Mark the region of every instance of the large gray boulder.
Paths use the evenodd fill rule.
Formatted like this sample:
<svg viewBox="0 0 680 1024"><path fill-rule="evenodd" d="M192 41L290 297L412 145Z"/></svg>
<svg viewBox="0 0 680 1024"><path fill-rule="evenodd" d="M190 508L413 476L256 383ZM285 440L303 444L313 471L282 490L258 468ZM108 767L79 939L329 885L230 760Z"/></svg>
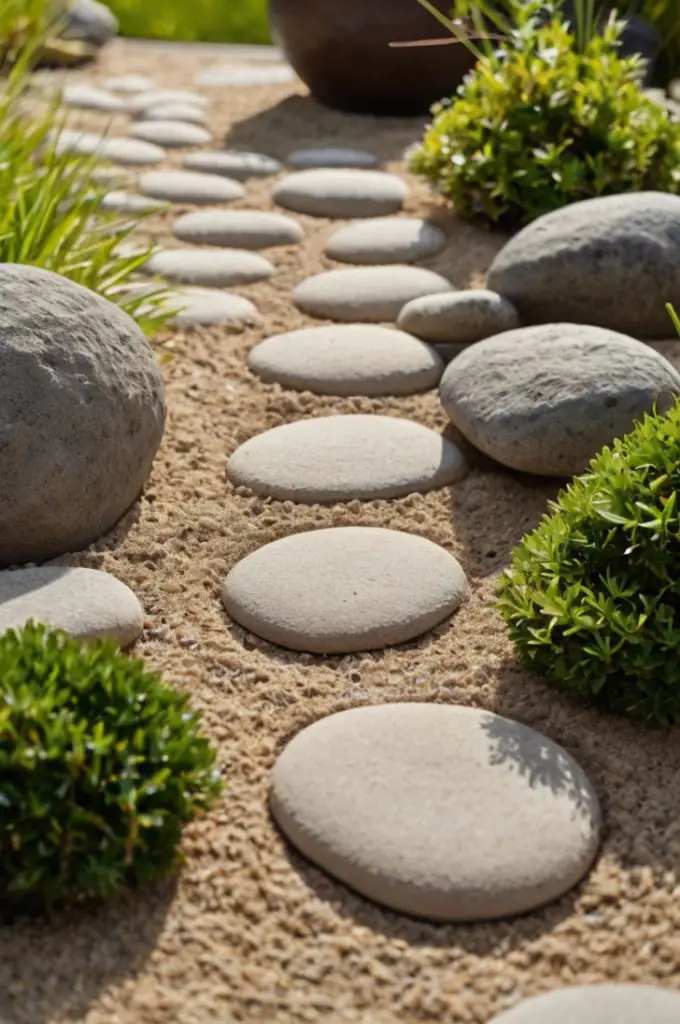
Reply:
<svg viewBox="0 0 680 1024"><path fill-rule="evenodd" d="M108 6L95 0L76 0L67 7L63 20L64 22L61 34L63 38L81 41L96 46L101 46L117 35L118 31L118 22L115 16Z"/></svg>
<svg viewBox="0 0 680 1024"><path fill-rule="evenodd" d="M680 197L655 191L591 199L568 206L539 218L514 236L495 257L487 277L488 286L513 301L524 319L533 323L564 321L592 324L648 339L672 336L673 330L664 305L669 302L680 304Z"/></svg>
<svg viewBox="0 0 680 1024"><path fill-rule="evenodd" d="M109 530L134 502L145 482L163 434L165 417L164 386L155 356L137 325L124 311L94 293L54 273L25 265L0 263L0 476L2 496L0 503L0 566L43 560L62 553L83 548Z"/></svg>
<svg viewBox="0 0 680 1024"><path fill-rule="evenodd" d="M503 333L469 346L447 367L440 385L440 399L451 421L476 448L508 467L529 473L566 477L581 472L600 448L631 430L634 422L655 405L663 413L680 393L680 376L667 360L646 344L606 329L563 323L521 328Z"/></svg>

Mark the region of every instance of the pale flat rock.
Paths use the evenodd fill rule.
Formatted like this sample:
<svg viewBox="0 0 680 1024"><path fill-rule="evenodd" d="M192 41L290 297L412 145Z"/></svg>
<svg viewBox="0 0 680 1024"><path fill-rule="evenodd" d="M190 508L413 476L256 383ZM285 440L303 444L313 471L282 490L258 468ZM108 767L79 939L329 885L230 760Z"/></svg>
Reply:
<svg viewBox="0 0 680 1024"><path fill-rule="evenodd" d="M227 475L234 486L247 488L257 494L308 504L391 498L442 487L461 479L467 471L465 459L456 445L421 424L409 420L377 415L339 415L297 421L274 428L252 438L239 447L228 460Z"/></svg>
<svg viewBox="0 0 680 1024"><path fill-rule="evenodd" d="M370 264L411 263L431 257L440 252L446 245L446 235L436 225L419 218L394 218L370 219L351 224L338 230L327 242L325 248L326 255L341 262L370 265Z"/></svg>
<svg viewBox="0 0 680 1024"><path fill-rule="evenodd" d="M146 173L140 177L138 185L139 191L145 195L175 203L186 203L195 205L217 203L229 203L245 197L245 190L240 183L220 176L180 170L162 170Z"/></svg>
<svg viewBox="0 0 680 1024"><path fill-rule="evenodd" d="M126 585L110 574L87 568L44 566L42 567L0 571L0 635L9 629L21 630L30 620L52 629L64 631L77 639L90 640L102 637L114 638L122 647L130 645L140 636L143 626L143 612L137 597Z"/></svg>
<svg viewBox="0 0 680 1024"><path fill-rule="evenodd" d="M108 193L103 197L100 205L102 210L136 214L141 213L151 213L167 208L167 203L145 196L119 190L115 190Z"/></svg>
<svg viewBox="0 0 680 1024"><path fill-rule="evenodd" d="M196 84L211 86L258 86L278 84L293 81L296 76L291 67L286 64L276 64L254 65L218 65L204 69L196 75Z"/></svg>
<svg viewBox="0 0 680 1024"><path fill-rule="evenodd" d="M505 332L469 346L447 367L440 385L440 399L449 417L460 432L481 451L509 468L541 475L567 477L584 471L592 457L605 445L631 431L633 425L656 406L661 414L669 409L680 392L680 375L664 357L642 342L603 328L572 324L547 324Z"/></svg>
<svg viewBox="0 0 680 1024"><path fill-rule="evenodd" d="M530 911L559 898L581 880L594 862L600 841L601 815L597 796L582 769L565 750L535 730L485 710L462 706L422 703L397 703L355 708L326 717L299 732L278 758L272 775L271 810L284 835L307 858L366 897L403 913L443 921L471 921L501 918ZM395 578L386 600L398 589L417 594L421 580L416 558L406 575ZM333 598L336 582L330 572L314 594L318 606ZM555 1024L560 1019L543 1015L540 1024ZM309 615L314 617L315 606L309 592ZM584 1024L585 1018L573 1017L568 1024ZM338 582L344 579L340 562L337 568ZM381 608L381 596L374 594L375 607Z"/></svg>
<svg viewBox="0 0 680 1024"><path fill-rule="evenodd" d="M123 112L128 109L124 100L104 90L85 84L67 84L62 93L62 98L65 105L76 108L100 111L113 114Z"/></svg>
<svg viewBox="0 0 680 1024"><path fill-rule="evenodd" d="M680 1019L680 993L657 987L633 984L600 984L559 989L525 1001L494 1019L490 1024L676 1024Z"/></svg>
<svg viewBox="0 0 680 1024"><path fill-rule="evenodd" d="M176 282L198 285L204 285L217 288L250 283L267 279L275 273L275 269L271 263L260 255L246 251L223 249L209 249L184 249L162 250L152 255L142 268L147 273L160 276Z"/></svg>
<svg viewBox="0 0 680 1024"><path fill-rule="evenodd" d="M223 151L213 150L188 154L184 160L184 166L192 170L223 175L230 178L243 181L253 177L268 177L279 173L282 168L280 162L271 157L257 153L227 150Z"/></svg>
<svg viewBox="0 0 680 1024"><path fill-rule="evenodd" d="M112 185L120 185L126 182L126 176L119 168L103 166L96 166L90 172L90 179L97 184Z"/></svg>
<svg viewBox="0 0 680 1024"><path fill-rule="evenodd" d="M298 149L290 153L285 162L291 166L302 169L309 168L342 168L369 169L378 165L378 158L368 151L337 147L319 147L315 148Z"/></svg>
<svg viewBox="0 0 680 1024"><path fill-rule="evenodd" d="M395 322L401 310L407 303L420 296L450 291L453 286L446 279L429 270L408 266L384 266L333 270L310 277L298 285L293 292L293 300L300 310L314 317L340 321L357 322Z"/></svg>
<svg viewBox="0 0 680 1024"><path fill-rule="evenodd" d="M130 129L130 134L135 138L166 148L180 148L203 145L212 141L212 134L205 128L198 125L192 125L182 121L164 120L162 121L143 121L133 124Z"/></svg>
<svg viewBox="0 0 680 1024"><path fill-rule="evenodd" d="M231 211L217 210L207 210L183 215L174 222L172 229L176 237L193 244L234 247L254 250L276 246L295 245L303 239L303 231L298 222L287 216L266 212L246 210Z"/></svg>
<svg viewBox="0 0 680 1024"><path fill-rule="evenodd" d="M162 89L153 89L133 96L130 101L131 108L138 112L161 103L175 103L190 104L204 108L208 106L208 98L196 92L182 90Z"/></svg>
<svg viewBox="0 0 680 1024"><path fill-rule="evenodd" d="M240 327L252 326L261 322L262 318L254 304L244 297L220 290L195 288L184 290L170 296L167 305L181 310L171 321L179 326L191 326L219 324Z"/></svg>
<svg viewBox="0 0 680 1024"><path fill-rule="evenodd" d="M399 316L397 323L400 328L430 342L437 343L466 345L520 326L519 313L510 301L497 293L484 289L471 289L451 292L447 294L426 296L413 300L404 307Z"/></svg>
<svg viewBox="0 0 680 1024"><path fill-rule="evenodd" d="M139 116L141 121L173 121L186 122L192 124L205 125L207 118L206 108L194 103L164 102L144 109Z"/></svg>
<svg viewBox="0 0 680 1024"><path fill-rule="evenodd" d="M59 134L55 141L55 147L58 154L67 152L81 155L92 156L117 164L134 166L158 164L165 159L164 150L158 146L136 139L117 137L104 137L95 133L64 129Z"/></svg>
<svg viewBox="0 0 680 1024"><path fill-rule="evenodd" d="M272 195L276 203L293 211L321 217L336 218L373 217L394 213L400 210L408 194L408 190L404 181L395 175L377 171L320 169L301 171L288 175L279 182Z"/></svg>
<svg viewBox="0 0 680 1024"><path fill-rule="evenodd" d="M228 615L241 626L268 641L294 650L328 654L342 654L376 649L409 641L440 624L454 612L469 592L463 568L451 554L425 538L408 533L377 528L344 527L295 534L266 545L239 562L228 575L221 595Z"/></svg>
<svg viewBox="0 0 680 1024"><path fill-rule="evenodd" d="M278 382L283 387L310 391L317 394L378 396L414 394L436 386L444 369L443 361L431 347L406 333L375 325L352 324L317 327L298 330L264 340L251 350L248 357L248 365L264 382Z"/></svg>
<svg viewBox="0 0 680 1024"><path fill-rule="evenodd" d="M102 84L104 89L116 93L131 95L152 91L154 87L152 82L148 77L130 74L132 75L114 76L105 79Z"/></svg>

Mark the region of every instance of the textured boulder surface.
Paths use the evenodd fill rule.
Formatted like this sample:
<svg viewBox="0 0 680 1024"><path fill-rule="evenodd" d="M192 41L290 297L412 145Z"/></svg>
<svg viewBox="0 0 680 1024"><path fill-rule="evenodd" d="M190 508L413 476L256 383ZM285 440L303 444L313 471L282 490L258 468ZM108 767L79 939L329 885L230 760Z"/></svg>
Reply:
<svg viewBox="0 0 680 1024"><path fill-rule="evenodd" d="M77 40L96 46L101 46L117 35L118 31L118 22L115 16L108 6L95 0L75 0L72 4L68 6L65 15L65 23L62 33L62 38Z"/></svg>
<svg viewBox="0 0 680 1024"><path fill-rule="evenodd" d="M49 271L17 264L0 264L0 478L3 487L0 508L0 566L37 561L85 547L112 527L134 502L145 482L162 437L165 420L164 388L157 361L141 330L125 312L93 292Z"/></svg>

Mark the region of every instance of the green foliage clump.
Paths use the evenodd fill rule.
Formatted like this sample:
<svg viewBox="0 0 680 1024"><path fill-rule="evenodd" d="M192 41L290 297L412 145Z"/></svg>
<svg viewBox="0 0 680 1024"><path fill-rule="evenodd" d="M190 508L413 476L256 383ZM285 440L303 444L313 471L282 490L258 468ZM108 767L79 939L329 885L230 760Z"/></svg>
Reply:
<svg viewBox="0 0 680 1024"><path fill-rule="evenodd" d="M597 196L644 190L680 193L680 126L671 122L668 112L645 97L640 84L641 62L639 57L623 58L618 53L622 24L611 18L600 31L587 31L581 22L573 29L556 13L547 21L541 20L542 0L512 0L514 26L478 53L478 62L453 99L435 106L433 123L410 157L411 170L428 178L454 204L459 215L515 228L566 204Z"/></svg>
<svg viewBox="0 0 680 1024"><path fill-rule="evenodd" d="M665 416L649 415L627 436L595 456L588 469L560 494L537 528L523 539L499 585L499 606L522 660L546 676L553 683L612 710L666 725L680 720L680 402Z"/></svg>
<svg viewBox="0 0 680 1024"><path fill-rule="evenodd" d="M187 698L162 683L160 677L147 671L141 661L128 659L109 639L87 645L30 623L22 632L9 631L0 637L0 901L4 907L29 905L41 907L82 898L108 896L120 887L141 884L165 875L176 863L182 826L210 805L221 789L212 748L198 733L199 716L187 709Z"/></svg>
<svg viewBox="0 0 680 1024"><path fill-rule="evenodd" d="M187 15L187 0L146 0L142 3L138 0L108 0L108 5L119 19L121 34L127 36L170 40L266 44L270 42L266 0L193 0L190 10L192 15Z"/></svg>

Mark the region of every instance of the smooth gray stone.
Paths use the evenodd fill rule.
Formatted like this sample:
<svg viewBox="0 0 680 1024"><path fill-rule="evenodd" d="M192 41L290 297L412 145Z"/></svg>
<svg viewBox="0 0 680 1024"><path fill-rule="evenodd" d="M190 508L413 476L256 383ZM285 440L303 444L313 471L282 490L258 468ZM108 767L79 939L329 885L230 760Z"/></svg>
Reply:
<svg viewBox="0 0 680 1024"><path fill-rule="evenodd" d="M234 247L253 250L277 246L295 245L303 239L303 230L297 221L285 216L266 212L245 210L206 210L183 215L174 222L172 230L176 237L193 244Z"/></svg>

